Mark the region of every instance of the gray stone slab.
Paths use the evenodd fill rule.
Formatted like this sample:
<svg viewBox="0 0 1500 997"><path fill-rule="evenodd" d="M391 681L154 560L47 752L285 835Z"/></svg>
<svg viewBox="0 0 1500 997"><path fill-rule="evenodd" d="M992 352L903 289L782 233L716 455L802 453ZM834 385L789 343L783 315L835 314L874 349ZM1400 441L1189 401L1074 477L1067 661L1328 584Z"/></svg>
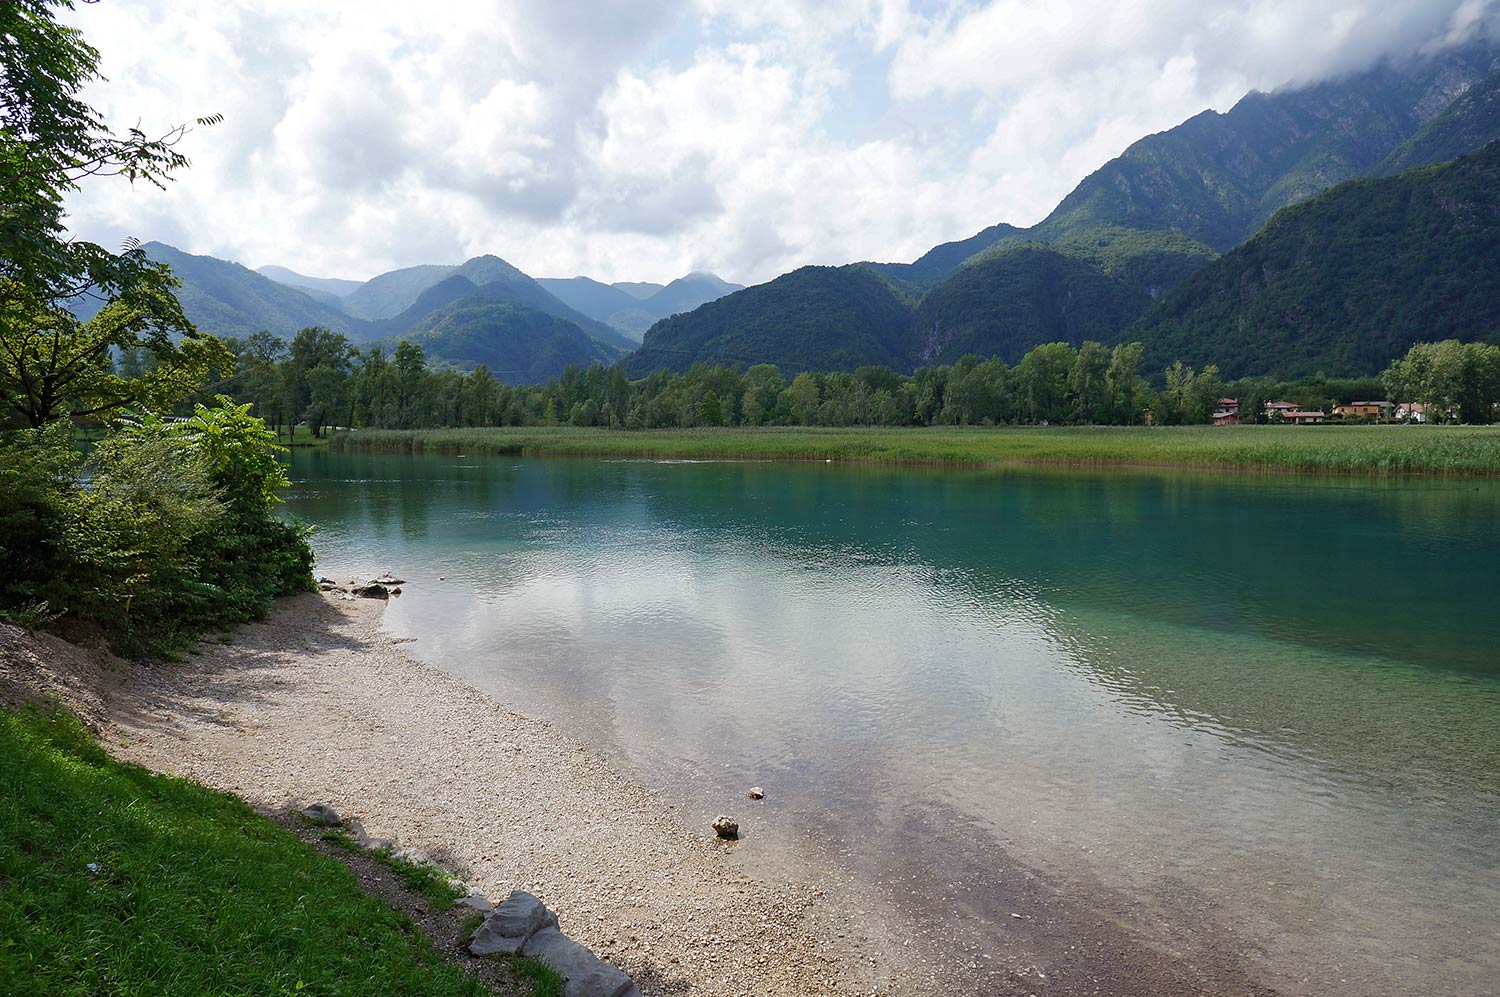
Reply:
<svg viewBox="0 0 1500 997"><path fill-rule="evenodd" d="M469 949L475 956L501 953L513 954L521 950L526 941L540 930L557 926L556 917L533 895L523 891L515 891L489 915L471 939Z"/></svg>
<svg viewBox="0 0 1500 997"><path fill-rule="evenodd" d="M619 969L601 960L583 945L566 937L556 927L548 927L535 933L522 948L522 955L537 958L564 978L563 997L622 997L635 987L630 978Z"/></svg>

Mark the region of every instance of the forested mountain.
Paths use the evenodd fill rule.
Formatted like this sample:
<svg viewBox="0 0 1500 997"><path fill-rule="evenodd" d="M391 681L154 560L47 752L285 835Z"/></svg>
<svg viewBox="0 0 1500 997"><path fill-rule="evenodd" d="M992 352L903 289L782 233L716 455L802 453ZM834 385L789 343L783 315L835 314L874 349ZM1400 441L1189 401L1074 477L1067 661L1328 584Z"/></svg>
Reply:
<svg viewBox="0 0 1500 997"><path fill-rule="evenodd" d="M804 267L768 283L745 289L652 325L641 348L623 362L628 372L638 377L663 368L682 371L698 361L750 365L772 362L788 373L804 370L851 370L863 364L882 364L900 369L906 367L911 310L884 279L865 266L853 265L844 267Z"/></svg>
<svg viewBox="0 0 1500 997"><path fill-rule="evenodd" d="M883 275L907 282L921 288L930 288L950 274L967 260L1005 239L1025 236L1025 230L1009 224L1001 223L989 227L967 239L943 244L930 250L915 262L909 264L887 263L872 263L868 265Z"/></svg>
<svg viewBox="0 0 1500 997"><path fill-rule="evenodd" d="M1087 340L1109 341L1151 302L1146 292L1108 275L1092 261L1043 245L1031 244L1009 249L963 268L923 298L915 314L912 345L905 360L906 368L953 362L968 354L984 357L997 356L1012 365L1035 346L1045 342L1067 342L1075 347Z"/></svg>
<svg viewBox="0 0 1500 997"><path fill-rule="evenodd" d="M310 277L280 266L268 265L257 268L256 272L282 284L303 290L319 292L340 300L363 285L362 281L333 278Z"/></svg>
<svg viewBox="0 0 1500 997"><path fill-rule="evenodd" d="M306 326L321 325L359 340L364 324L332 306L238 264L207 256L192 255L155 241L143 246L151 260L168 264L183 285L176 293L189 319L203 330L221 336L246 336L265 329L288 334Z"/></svg>
<svg viewBox="0 0 1500 997"><path fill-rule="evenodd" d="M1352 178L1379 174L1393 165L1467 153L1500 136L1500 49L1485 43L1451 49L1431 58L1381 64L1357 75L1304 88L1248 95L1226 113L1207 111L1168 131L1142 139L1082 182L1044 221L1030 229L994 225L968 240L937 247L913 264L874 264L872 270L925 290L903 350L905 368L970 352L1014 358L1045 342L1091 338L1115 341L1151 304L1258 230L1274 212ZM794 304L735 295L727 301L755 301L755 318L736 334L737 349L749 356L775 351L771 345L815 333ZM824 301L825 329L858 329L857 302L848 297ZM835 349L824 330L818 333L820 354L847 356L846 367L885 361L850 342ZM713 329L692 330L698 312L673 323L677 345L716 342ZM721 312L701 316L714 330L725 323ZM654 355L646 348L632 365L642 371ZM679 356L672 365L678 370L695 357ZM776 315L784 316L787 329L771 327ZM1179 349L1170 355L1213 357Z"/></svg>
<svg viewBox="0 0 1500 997"><path fill-rule="evenodd" d="M492 284L477 289L427 315L420 324L402 338L421 346L427 354L467 370L485 364L497 379L513 384L539 383L560 375L568 365L587 366L595 362L612 363L620 357L620 351L586 334L575 323L507 299L503 288Z"/></svg>
<svg viewBox="0 0 1500 997"><path fill-rule="evenodd" d="M1265 229L1162 299L1118 338L1145 343L1148 368L1172 360L1218 364L1225 376L1377 373L1417 341L1500 339L1500 141L1447 165L1423 168L1394 177L1345 183L1309 202L1282 211Z"/></svg>

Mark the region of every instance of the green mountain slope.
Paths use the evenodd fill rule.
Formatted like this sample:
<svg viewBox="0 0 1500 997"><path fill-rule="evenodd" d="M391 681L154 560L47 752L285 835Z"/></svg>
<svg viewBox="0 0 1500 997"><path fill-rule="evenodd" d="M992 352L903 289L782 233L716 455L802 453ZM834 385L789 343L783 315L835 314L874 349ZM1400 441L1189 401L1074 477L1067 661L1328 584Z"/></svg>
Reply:
<svg viewBox="0 0 1500 997"><path fill-rule="evenodd" d="M1493 47L1483 43L1450 50L1430 59L1396 64L1383 63L1359 75L1298 90L1250 94L1224 115L1209 110L1166 132L1142 139L1087 179L1026 237L1038 241L1057 242L1073 232L1102 226L1173 230L1223 253L1253 234L1280 208L1315 195L1339 182L1369 174L1392 152L1441 113L1471 85L1490 76L1496 53Z"/></svg>
<svg viewBox="0 0 1500 997"><path fill-rule="evenodd" d="M176 292L188 317L202 330L216 335L244 337L264 329L286 337L307 326L322 325L358 340L365 334L365 324L336 308L319 301L300 290L284 285L238 264L206 256L195 256L156 241L143 245L150 259L168 264L184 285Z"/></svg>
<svg viewBox="0 0 1500 997"><path fill-rule="evenodd" d="M1377 373L1416 342L1453 338L1469 340L1500 336L1500 142L1448 165L1423 168L1389 178L1353 181L1278 214L1263 231L1164 297L1119 338L1146 343L1148 368L1179 358L1194 364L1217 363L1226 376Z"/></svg>
<svg viewBox="0 0 1500 997"><path fill-rule="evenodd" d="M638 377L663 368L680 371L697 362L738 364L775 363L786 371L851 369L863 364L883 364L898 368L905 366L911 317L909 308L883 279L866 267L855 265L844 267L805 267L765 284L751 287L658 322L647 331L642 348L623 362L627 371Z"/></svg>
<svg viewBox="0 0 1500 997"><path fill-rule="evenodd" d="M877 263L865 264L883 275L924 288L932 287L954 271L967 260L981 253L1002 240L1024 238L1025 230L1002 222L985 229L968 239L942 244L930 250L915 262L909 264Z"/></svg>
<svg viewBox="0 0 1500 997"><path fill-rule="evenodd" d="M423 347L428 356L467 369L486 364L497 378L511 384L538 383L561 374L570 363L585 367L594 362L612 363L620 357L620 351L591 337L572 322L508 300L497 300L496 288L487 285L432 312L404 338Z"/></svg>
<svg viewBox="0 0 1500 997"><path fill-rule="evenodd" d="M952 362L969 353L986 358L997 355L1008 363L1017 363L1025 353L1041 343L1065 341L1077 347L1085 340L1109 340L1151 303L1146 292L1106 273L1096 262L1039 244L1013 247L963 267L921 301L914 318L914 342L909 366Z"/></svg>

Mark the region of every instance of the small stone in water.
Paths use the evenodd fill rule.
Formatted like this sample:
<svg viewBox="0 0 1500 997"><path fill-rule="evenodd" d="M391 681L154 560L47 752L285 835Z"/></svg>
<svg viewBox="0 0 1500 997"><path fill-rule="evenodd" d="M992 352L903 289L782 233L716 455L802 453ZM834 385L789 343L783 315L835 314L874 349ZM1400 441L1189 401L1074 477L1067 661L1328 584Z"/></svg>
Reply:
<svg viewBox="0 0 1500 997"><path fill-rule="evenodd" d="M720 815L712 822L712 827L718 837L725 839L738 839L739 824L727 815Z"/></svg>
<svg viewBox="0 0 1500 997"><path fill-rule="evenodd" d="M764 790L760 787L756 786L749 789L748 794L748 798L752 800L759 800L763 799L765 795Z"/></svg>

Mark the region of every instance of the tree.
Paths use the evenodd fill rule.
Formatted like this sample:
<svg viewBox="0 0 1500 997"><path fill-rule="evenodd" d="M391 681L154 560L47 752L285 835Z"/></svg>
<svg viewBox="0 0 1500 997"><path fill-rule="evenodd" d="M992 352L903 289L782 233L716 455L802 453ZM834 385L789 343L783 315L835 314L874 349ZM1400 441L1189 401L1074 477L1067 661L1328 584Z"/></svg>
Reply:
<svg viewBox="0 0 1500 997"><path fill-rule="evenodd" d="M211 369L228 369L233 359L219 342L194 330L171 290L178 285L167 267L152 262L133 241L119 254L68 236L63 225L64 198L86 177L116 175L161 186L171 173L189 163L174 147L187 130L180 126L153 140L136 127L117 137L79 96L83 86L98 79L99 55L76 30L57 23L55 10L73 8L72 0L14 0L0 5L0 396L10 411L34 428L68 413L105 418L136 402L159 405L200 385ZM112 353L142 349L152 360L146 377L123 378L111 366ZM68 306L87 297L105 303L93 319L80 321Z"/></svg>

